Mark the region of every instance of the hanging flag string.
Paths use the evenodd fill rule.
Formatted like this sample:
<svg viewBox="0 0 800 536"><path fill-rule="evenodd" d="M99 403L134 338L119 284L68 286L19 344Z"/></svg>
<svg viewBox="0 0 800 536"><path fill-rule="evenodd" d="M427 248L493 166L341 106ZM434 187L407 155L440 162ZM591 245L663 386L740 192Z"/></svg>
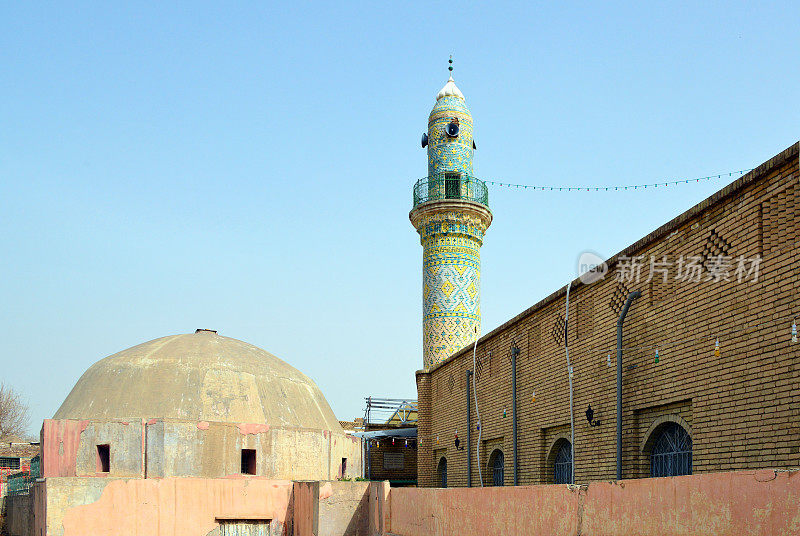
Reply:
<svg viewBox="0 0 800 536"><path fill-rule="evenodd" d="M488 180L483 181L486 183L501 187L529 189L543 191L623 191L674 186L682 184L687 184L698 183L702 181L708 181L725 177L742 176L753 168L731 172L691 179L681 179L634 185L594 186L564 186L542 185L530 185L510 183Z"/></svg>

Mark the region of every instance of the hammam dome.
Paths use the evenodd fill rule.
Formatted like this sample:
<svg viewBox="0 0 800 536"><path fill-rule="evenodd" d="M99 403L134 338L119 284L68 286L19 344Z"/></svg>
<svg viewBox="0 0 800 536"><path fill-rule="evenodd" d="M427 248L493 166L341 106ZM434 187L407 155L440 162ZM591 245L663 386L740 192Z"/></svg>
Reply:
<svg viewBox="0 0 800 536"><path fill-rule="evenodd" d="M321 391L310 378L277 357L253 345L206 330L199 330L192 334L173 335L146 342L100 360L90 367L81 377L56 413L54 419L112 420L129 418L166 419L236 423L264 423L269 425L327 430L342 433L342 429Z"/></svg>

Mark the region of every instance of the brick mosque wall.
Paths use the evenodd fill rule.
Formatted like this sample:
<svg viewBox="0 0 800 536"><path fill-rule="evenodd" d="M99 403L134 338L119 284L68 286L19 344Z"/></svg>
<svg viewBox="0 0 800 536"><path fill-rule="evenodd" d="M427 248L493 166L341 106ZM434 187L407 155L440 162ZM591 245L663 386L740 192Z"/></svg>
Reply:
<svg viewBox="0 0 800 536"><path fill-rule="evenodd" d="M381 439L379 446L369 446L369 461L370 465L369 478L374 481L381 480L388 480L394 482L402 481L406 483L415 481L417 477L417 453L415 447L406 445L406 441L402 439L396 439L393 445L391 439ZM391 461L387 459L387 454L392 457ZM403 463L398 463L401 459Z"/></svg>
<svg viewBox="0 0 800 536"><path fill-rule="evenodd" d="M574 373L575 483L612 479L616 476L616 322L628 292L639 290L643 295L632 303L625 322L623 348L623 478L650 477L649 450L654 431L661 422L678 422L692 435L693 473L800 465L800 345L789 342L793 316L800 318L800 175L798 171L798 143L794 145L610 259L606 278L588 285L575 280L570 293L569 344ZM455 448L455 433L464 447L471 426L472 486L479 485L476 416L472 399L471 422L467 423L466 370L475 370L482 427L480 454L484 483L492 482L487 462L493 449L501 448L505 459L505 485L513 484L511 358L512 343L520 350L517 362L519 484L552 483L554 447L569 436L569 393L563 337L566 286L478 340L476 368L471 347L461 349L428 372L417 371L419 410L418 485L438 486L437 463L446 457L448 486L467 486L467 451ZM701 282L675 280L681 257L683 276L690 261L701 269ZM618 281L618 276L632 276L632 257L643 256L639 280ZM758 275L736 272L740 257L748 270L760 255ZM590 404L600 425L590 426L584 413ZM665 255L669 264L651 267L650 258L662 261ZM731 267L720 266L719 259L730 259ZM719 358L715 354L715 339L719 339ZM666 282L659 267L668 270Z"/></svg>

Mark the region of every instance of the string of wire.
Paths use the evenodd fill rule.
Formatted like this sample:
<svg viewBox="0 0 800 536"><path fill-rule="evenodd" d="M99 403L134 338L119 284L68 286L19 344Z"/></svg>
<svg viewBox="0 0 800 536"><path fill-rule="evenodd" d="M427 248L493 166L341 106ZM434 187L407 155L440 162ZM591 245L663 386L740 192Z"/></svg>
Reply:
<svg viewBox="0 0 800 536"><path fill-rule="evenodd" d="M702 181L708 181L725 177L741 176L753 170L753 168L747 169L703 177L690 179L683 179L663 181L645 184L625 185L597 186L564 186L542 185L531 185L510 183L490 180L484 180L485 183L501 187L529 189L544 191L609 191L632 190L673 186L684 184L698 183Z"/></svg>

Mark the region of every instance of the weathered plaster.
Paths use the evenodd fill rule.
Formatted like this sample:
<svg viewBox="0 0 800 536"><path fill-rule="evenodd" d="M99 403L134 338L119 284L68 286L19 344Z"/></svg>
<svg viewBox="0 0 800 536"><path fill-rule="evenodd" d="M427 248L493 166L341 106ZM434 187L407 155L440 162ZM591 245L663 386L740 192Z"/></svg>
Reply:
<svg viewBox="0 0 800 536"><path fill-rule="evenodd" d="M241 470L241 449L256 449L256 475L278 479L309 480L326 480L335 478L361 476L362 460L361 439L331 431L267 425L262 423L228 423L212 422L182 421L161 419L141 420L124 424L120 421L45 421L42 433L42 449L45 454L45 476L158 477L225 477L239 474ZM110 444L110 473L97 473L97 448L98 444ZM342 459L348 459L345 474L341 475Z"/></svg>
<svg viewBox="0 0 800 536"><path fill-rule="evenodd" d="M42 464L41 468L42 476L76 476L77 454L80 442L81 435L88 425L89 420L44 420L41 434L42 440Z"/></svg>
<svg viewBox="0 0 800 536"><path fill-rule="evenodd" d="M335 481L321 483L319 498L319 519L318 536L369 536L369 517L370 513L369 504L369 482L346 482Z"/></svg>
<svg viewBox="0 0 800 536"><path fill-rule="evenodd" d="M388 532L398 536L442 536L455 534L520 536L534 534L597 536L764 536L800 534L800 471L782 472L759 470L706 474L666 478L653 478L592 483L586 486L548 485L511 487L435 489L431 488L395 488L390 490L390 517Z"/></svg>
<svg viewBox="0 0 800 536"><path fill-rule="evenodd" d="M218 526L218 519L273 519L271 531L275 534L281 534L291 515L290 504L292 482L252 478L244 480L180 478L162 479L99 479L59 478L48 480L48 536L114 536L122 534L133 536L170 536L207 534Z"/></svg>

